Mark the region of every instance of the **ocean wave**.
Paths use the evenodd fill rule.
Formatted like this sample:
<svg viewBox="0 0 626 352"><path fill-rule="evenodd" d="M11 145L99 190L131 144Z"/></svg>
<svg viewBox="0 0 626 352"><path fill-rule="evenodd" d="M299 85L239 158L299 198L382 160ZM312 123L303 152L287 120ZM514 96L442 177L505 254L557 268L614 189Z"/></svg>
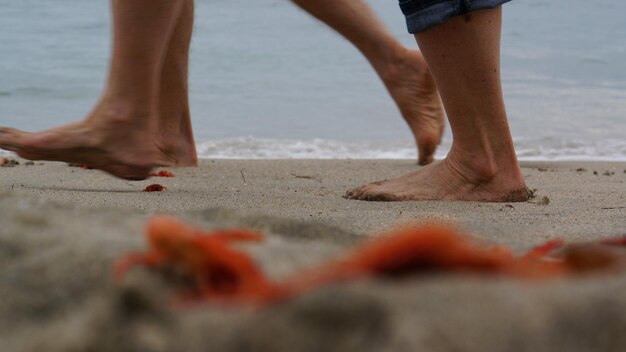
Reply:
<svg viewBox="0 0 626 352"><path fill-rule="evenodd" d="M303 140L277 139L269 139L246 137L241 138L221 139L207 141L197 144L199 157L207 159L401 159L414 158L416 154L415 147L409 144L387 144L368 142L345 142L321 139Z"/></svg>
<svg viewBox="0 0 626 352"><path fill-rule="evenodd" d="M370 141L348 142L320 139L305 140L269 139L247 137L243 138L220 139L207 141L198 144L198 155L204 159L409 159L416 158L416 150L411 142L376 142ZM600 142L567 141L551 138L540 139L521 139L515 141L518 158L522 160L545 160L626 161L626 141L620 140L607 140ZM450 143L444 143L439 147L436 158L444 158L450 147Z"/></svg>
<svg viewBox="0 0 626 352"><path fill-rule="evenodd" d="M413 159L417 157L416 150L412 143L395 141L391 142L368 141L350 142L323 139L301 140L256 138L249 137L218 139L197 143L198 156L202 159ZM626 162L626 140L617 140L613 139L599 142L566 141L553 138L543 138L541 139L520 139L515 141L517 155L520 160L531 161L565 161L569 160L592 161L615 161ZM450 143L443 143L439 148L435 158L442 159L450 149ZM0 156L13 156L11 152L0 150Z"/></svg>
<svg viewBox="0 0 626 352"><path fill-rule="evenodd" d="M620 140L612 139L601 141L588 142L578 141L568 141L551 138L542 138L544 139L526 140L522 140L516 141L516 151L517 155L520 160L574 160L597 161L626 161L626 140Z"/></svg>

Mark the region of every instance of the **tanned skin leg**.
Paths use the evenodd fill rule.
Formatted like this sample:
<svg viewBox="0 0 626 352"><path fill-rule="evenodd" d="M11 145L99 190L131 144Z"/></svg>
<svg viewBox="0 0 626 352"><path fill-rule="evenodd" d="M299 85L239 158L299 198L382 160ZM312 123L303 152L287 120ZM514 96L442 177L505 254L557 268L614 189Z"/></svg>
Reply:
<svg viewBox="0 0 626 352"><path fill-rule="evenodd" d="M167 58L166 54L173 33L178 29L177 22L185 4L185 0L156 1L152 0L112 0L113 18L113 50L108 80L101 98L92 111L83 121L37 133L30 133L4 128L0 128L0 147L17 152L21 156L28 159L63 161L88 165L127 179L146 179L152 167L195 163L195 153L188 159L179 158L172 150L177 149L163 142L161 128L176 130L186 134L186 122L164 124L169 115L161 112L160 95L171 91L168 87L161 89L161 79L171 70L163 68ZM180 104L173 110L184 111L184 104ZM172 90L178 89L181 85L174 84ZM174 72L187 67L180 66Z"/></svg>
<svg viewBox="0 0 626 352"><path fill-rule="evenodd" d="M494 202L525 201L528 197L523 177L517 161L509 128L502 94L500 74L500 53L501 7L494 9L477 11L465 16L452 18L440 25L417 34L416 39L436 81L451 126L453 137L452 148L446 158L413 172L391 180L373 183L348 192L346 196L353 199L389 201L412 200L454 200Z"/></svg>
<svg viewBox="0 0 626 352"><path fill-rule="evenodd" d="M368 60L384 83L388 91L396 103L402 115L413 133L418 149L419 163L424 165L433 161L434 152L442 137L444 125L444 113L434 80L421 53L406 49L388 31L364 0L291 0L297 5L331 27L351 42Z"/></svg>
<svg viewBox="0 0 626 352"><path fill-rule="evenodd" d="M189 53L194 20L194 0L183 0L183 4L167 48L160 81L158 135L156 140L157 145L162 152L170 157L173 162L173 166L197 166L197 157L193 135L188 97L188 79Z"/></svg>

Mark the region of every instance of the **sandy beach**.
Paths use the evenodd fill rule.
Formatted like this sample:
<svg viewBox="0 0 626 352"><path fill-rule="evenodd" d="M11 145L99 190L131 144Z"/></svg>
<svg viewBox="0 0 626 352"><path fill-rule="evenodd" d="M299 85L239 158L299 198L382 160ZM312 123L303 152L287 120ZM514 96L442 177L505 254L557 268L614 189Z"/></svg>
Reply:
<svg viewBox="0 0 626 352"><path fill-rule="evenodd" d="M575 242L626 234L626 162L523 162L522 166L528 187L536 190L536 198L524 203L416 202L387 203L346 200L341 197L348 190L368 182L394 177L416 168L413 160L203 160L199 168L170 169L177 177L131 182L116 179L96 170L86 170L61 163L39 162L29 165L21 159L18 165L0 169L0 351L417 351L613 351L626 350L626 273L537 283L492 278L440 275L385 281L367 280L327 287L274 307L260 310L203 306L185 310L171 310L166 302L169 289L148 270L134 270L121 285L111 281L111 264L125 252L145 248L143 225L155 213L172 213L201 228L246 227L264 232L266 243L244 246L271 278L279 278L326 260L392 226L415 221L446 221L476 236L521 251L556 237ZM164 192L147 193L142 190L155 182L168 188Z"/></svg>

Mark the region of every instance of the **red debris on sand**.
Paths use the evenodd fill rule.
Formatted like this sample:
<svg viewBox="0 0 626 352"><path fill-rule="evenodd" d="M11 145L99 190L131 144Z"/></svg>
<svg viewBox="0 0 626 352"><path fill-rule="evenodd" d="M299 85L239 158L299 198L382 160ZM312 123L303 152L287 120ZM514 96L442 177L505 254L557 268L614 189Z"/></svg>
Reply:
<svg viewBox="0 0 626 352"><path fill-rule="evenodd" d="M17 160L13 159L4 158L0 158L0 167L14 167L19 165L19 163Z"/></svg>
<svg viewBox="0 0 626 352"><path fill-rule="evenodd" d="M76 167L87 170L93 169L93 167L83 164L71 163L66 164L70 167Z"/></svg>
<svg viewBox="0 0 626 352"><path fill-rule="evenodd" d="M157 177L176 177L175 174L174 174L170 172L165 170L158 171L160 172L150 174L150 176Z"/></svg>
<svg viewBox="0 0 626 352"><path fill-rule="evenodd" d="M204 300L221 303L248 303L262 305L294 297L324 285L367 277L395 278L401 276L441 273L470 273L533 280L554 278L588 273L609 272L626 269L626 252L621 248L615 248L615 244L623 245L623 241L610 239L599 242L566 246L560 240L550 241L529 251L526 255L516 258L508 248L500 246L489 246L448 226L434 225L401 228L367 243L330 262L313 269L302 271L282 281L270 281L248 254L232 246L233 241L262 241L262 235L246 230L224 230L212 232L204 232L189 226L172 217L158 216L149 221L147 228L148 251L144 253L133 253L119 260L115 269L115 278L120 279L134 265L177 269L191 279L192 287L180 296L186 299Z"/></svg>
<svg viewBox="0 0 626 352"><path fill-rule="evenodd" d="M147 192L160 192L166 190L167 188L159 184L153 184L148 186L142 191Z"/></svg>

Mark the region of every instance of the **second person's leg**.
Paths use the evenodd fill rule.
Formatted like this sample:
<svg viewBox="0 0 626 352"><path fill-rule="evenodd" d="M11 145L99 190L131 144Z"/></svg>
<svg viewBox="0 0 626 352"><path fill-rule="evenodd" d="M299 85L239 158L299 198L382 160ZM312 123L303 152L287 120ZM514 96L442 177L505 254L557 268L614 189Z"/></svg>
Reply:
<svg viewBox="0 0 626 352"><path fill-rule="evenodd" d="M349 192L347 196L354 199L387 201L440 199L445 200L463 200L503 202L527 200L528 196L522 174L516 158L503 99L500 76L500 51L501 7L477 11L465 16L454 17L437 26L416 34L416 38L437 82L453 133L453 145L446 159L392 180L370 184Z"/></svg>
<svg viewBox="0 0 626 352"><path fill-rule="evenodd" d="M424 165L433 161L434 152L441 139L444 125L444 114L434 81L420 52L407 50L387 30L364 0L291 0L296 4L340 33L361 51L379 75L412 131L417 144L420 164Z"/></svg>

